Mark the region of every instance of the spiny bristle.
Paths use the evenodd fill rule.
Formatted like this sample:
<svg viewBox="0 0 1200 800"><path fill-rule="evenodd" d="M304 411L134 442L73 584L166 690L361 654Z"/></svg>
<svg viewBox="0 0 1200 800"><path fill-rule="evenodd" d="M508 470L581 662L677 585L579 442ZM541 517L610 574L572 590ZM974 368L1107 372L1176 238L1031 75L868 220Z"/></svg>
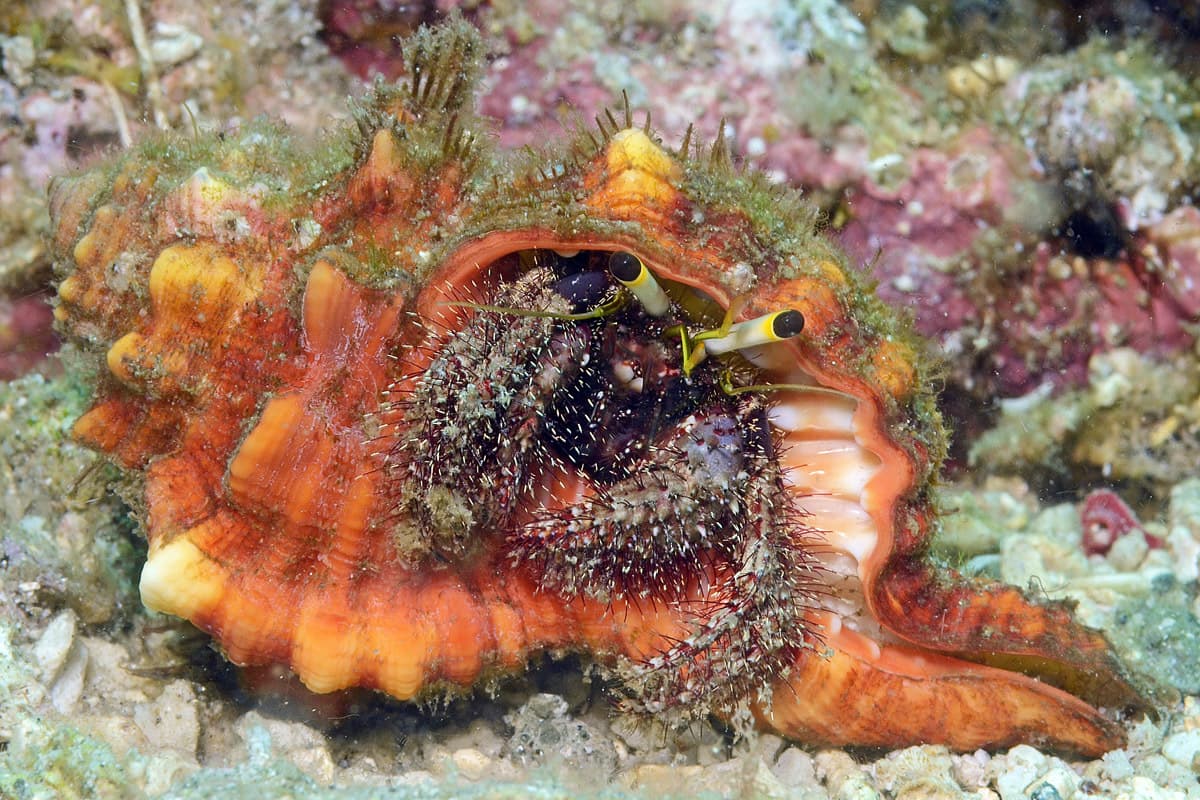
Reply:
<svg viewBox="0 0 1200 800"><path fill-rule="evenodd" d="M614 134L623 128L618 123L610 108L605 108L604 112L604 116Z"/></svg>
<svg viewBox="0 0 1200 800"><path fill-rule="evenodd" d="M606 128L605 118L601 115L597 115L594 119L597 128L601 136L601 142L607 142L616 131L614 122L613 130Z"/></svg>
<svg viewBox="0 0 1200 800"><path fill-rule="evenodd" d="M717 134L711 148L709 156L709 165L714 169L721 172L729 173L733 171L733 162L726 134L727 122L723 117L718 127Z"/></svg>
<svg viewBox="0 0 1200 800"><path fill-rule="evenodd" d="M683 160L689 160L691 157L691 148L694 129L694 123L689 123L678 151L679 157Z"/></svg>
<svg viewBox="0 0 1200 800"><path fill-rule="evenodd" d="M749 463L733 487L697 484L696 478L720 474L694 470L684 455L698 443L689 433L650 448L656 462L607 487L604 496L590 498L572 507L544 514L510 537L513 563L534 566L544 585L568 595L586 595L604 601L670 603L694 620L693 631L646 661L631 665L627 676L639 690L640 702L666 707L685 702L716 709L766 682L770 674L784 668L808 634L797 623L811 595L805 593L807 558L794 556L794 508L767 453L770 430L763 430L760 402L747 398L740 403L740 424L746 431L743 451ZM694 576L705 570L725 577L702 599L687 596ZM686 672L706 676L698 684L680 677Z"/></svg>
<svg viewBox="0 0 1200 800"><path fill-rule="evenodd" d="M474 27L456 16L445 24L432 28L422 28L406 46L404 56L410 79L408 90L411 111L419 117L429 113L452 113L468 108L473 98L479 71L479 59L475 56L482 48L482 39Z"/></svg>
<svg viewBox="0 0 1200 800"><path fill-rule="evenodd" d="M769 465L747 491L747 526L725 564L726 578L700 603L681 601L697 619L693 633L643 662L629 666L628 677L644 704L667 706L685 701L720 710L767 684L769 678L785 669L799 648L811 645L815 636L798 622L813 595L805 590L816 578L789 539L793 505ZM688 680L680 678L686 666Z"/></svg>
<svg viewBox="0 0 1200 800"><path fill-rule="evenodd" d="M592 144L592 149L581 154L585 158L590 158L600 151L600 140L596 139L594 134L592 133L592 129L585 125L578 125L576 129L582 136L587 136L589 144ZM576 136L576 143L580 137Z"/></svg>

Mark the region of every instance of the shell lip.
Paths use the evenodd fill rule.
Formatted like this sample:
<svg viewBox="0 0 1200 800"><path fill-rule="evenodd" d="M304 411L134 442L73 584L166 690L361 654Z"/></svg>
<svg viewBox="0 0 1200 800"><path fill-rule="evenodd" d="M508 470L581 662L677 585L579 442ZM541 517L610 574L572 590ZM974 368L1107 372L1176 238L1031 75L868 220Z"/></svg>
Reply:
<svg viewBox="0 0 1200 800"><path fill-rule="evenodd" d="M917 474L908 452L895 442L889 429L887 404L863 379L825 363L820 342L800 337L771 343L784 367L780 371L768 366L764 375L783 374L774 381L794 383L797 367L809 381L851 397L855 403L852 419L853 436L861 447L878 459L879 467L866 483L859 500L874 529L873 542L856 555L856 578L861 584L866 613L876 621L884 619L877 606L876 585L890 560L899 556L895 551L895 525L905 498L914 491ZM460 327L467 312L461 306L462 300L485 303L496 283L513 278L513 254L527 250L629 252L639 257L656 276L700 291L719 307L727 307L739 297L717 278L706 282L704 271L686 271L671 263L652 244L637 236L562 235L550 228L529 228L502 230L466 241L448 255L415 300L417 315L452 330Z"/></svg>
<svg viewBox="0 0 1200 800"><path fill-rule="evenodd" d="M497 231L465 242L449 254L415 302L419 316L447 324L457 312L448 304L465 299L480 300L490 281L481 279L498 260L522 250L591 250L609 252L626 250L638 256L654 274L701 291L723 308L728 308L739 296L717 281L703 283L694 273L686 274L647 246L646 236L567 235L549 228L531 227ZM859 569L868 603L874 604L873 585L893 551L895 518L902 499L914 490L917 472L907 452L895 443L888 430L887 413L882 401L863 381L845 372L832 370L821 363L818 344L803 341L803 336L771 345L787 351L802 371L819 385L844 393L857 401L853 425L860 444L879 458L882 466L870 480L863 494L863 506L874 522L878 533L878 544Z"/></svg>

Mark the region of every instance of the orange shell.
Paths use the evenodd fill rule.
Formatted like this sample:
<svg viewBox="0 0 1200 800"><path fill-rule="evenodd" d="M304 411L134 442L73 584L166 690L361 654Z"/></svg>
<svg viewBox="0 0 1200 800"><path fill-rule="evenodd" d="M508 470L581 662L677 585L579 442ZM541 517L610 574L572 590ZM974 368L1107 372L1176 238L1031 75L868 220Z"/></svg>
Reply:
<svg viewBox="0 0 1200 800"><path fill-rule="evenodd" d="M785 191L731 169L719 145L711 156L667 151L645 129L608 126L517 175L474 140L470 59L480 46L467 25L453 22L405 49L421 62L411 87L379 90L359 112L358 130L305 162L273 128L201 144L151 143L112 166L56 183L52 199L60 282L56 315L64 331L105 362L94 405L75 425L75 437L143 476L149 554L140 587L146 605L190 620L215 638L237 665L286 664L317 693L361 685L409 699L436 685L469 686L486 672L519 669L534 652L566 648L588 651L604 662L645 663L686 633L688 622L672 604L600 600L548 591L529 570L510 568L501 531L456 562L436 564L399 554L386 528L394 500L377 458L402 421L381 398L406 379L399 365L429 364L429 331L451 331L466 312L446 302L476 296L497 279L489 267L519 250L630 250L660 279L693 287L743 320L786 307L804 313L804 334L764 349L759 367L774 383L815 383L829 392L778 391L771 413L783 443L784 480L824 537L831 596L845 598L845 612L815 604L802 624L820 632L828 652L800 651L788 674L776 676L769 704L755 707L763 724L789 736L826 743L895 746L936 741L961 750L1033 741L1092 755L1123 744L1123 730L1083 700L1119 707L1138 701L1102 636L1075 623L1064 606L1039 604L1013 589L940 572L924 556L934 517L928 494L946 446L920 347L814 228L815 212Z"/></svg>

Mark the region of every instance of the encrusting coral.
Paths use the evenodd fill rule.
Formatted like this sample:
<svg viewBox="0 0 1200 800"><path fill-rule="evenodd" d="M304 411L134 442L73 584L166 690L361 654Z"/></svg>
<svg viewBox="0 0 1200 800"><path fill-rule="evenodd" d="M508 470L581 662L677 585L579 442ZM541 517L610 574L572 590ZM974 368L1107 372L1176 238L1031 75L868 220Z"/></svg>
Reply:
<svg viewBox="0 0 1200 800"><path fill-rule="evenodd" d="M724 140L667 151L649 128L606 112L564 149L515 160L489 151L472 114L480 41L468 24L454 21L408 40L406 84L377 87L357 111L356 127L304 152L279 128L260 123L223 137L158 138L91 172L57 181L52 192L61 330L105 361L94 404L74 427L76 437L142 477L149 552L140 587L147 606L192 620L237 664L286 664L318 693L362 685L404 698L519 667L538 650L583 649L609 668L623 699L636 710L731 714L748 707L764 725L801 740L872 745L937 742L964 749L1033 741L1093 755L1123 743L1123 730L1088 703L1114 708L1141 704L1101 635L1074 623L1066 606L1033 603L1014 588L958 578L925 557L936 514L928 495L946 446L920 347L817 232L815 211L794 196L732 166Z"/></svg>

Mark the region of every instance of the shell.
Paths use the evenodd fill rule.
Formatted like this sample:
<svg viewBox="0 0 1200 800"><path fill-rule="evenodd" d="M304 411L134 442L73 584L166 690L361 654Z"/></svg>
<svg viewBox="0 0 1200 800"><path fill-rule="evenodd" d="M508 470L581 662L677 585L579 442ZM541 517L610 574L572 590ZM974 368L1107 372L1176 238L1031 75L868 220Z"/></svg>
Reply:
<svg viewBox="0 0 1200 800"><path fill-rule="evenodd" d="M520 667L541 650L583 650L611 669L631 707L731 714L748 705L764 726L805 741L893 746L932 741L963 749L1033 741L1092 755L1123 744L1123 730L1095 709L1140 703L1102 636L1073 622L1066 606L1033 602L1014 588L964 579L929 562L925 547L937 520L929 495L947 445L921 346L817 231L816 212L791 192L733 168L723 141L668 151L649 130L606 114L562 149L516 159L489 151L472 116L480 40L459 20L408 41L408 84L377 87L358 107L354 126L305 151L268 123L219 138L155 139L88 173L58 180L52 190L60 329L103 362L94 402L73 435L142 478L149 553L139 586L146 606L193 621L238 665L286 664L315 692L369 686L404 700ZM562 306L537 259L565 259L631 252L669 289L678 314L697 329L793 308L805 318L801 335L700 364L690 382L679 377L679 348L640 310L585 323L527 313L525 298ZM643 350L671 389L703 398L648 443L580 415L582 352L603 336ZM599 487L592 450L624 443L617 477ZM500 389L532 409L495 423ZM739 394L718 392L719 368L756 387ZM605 397L631 397L632 371ZM708 530L708 520L739 520L740 531ZM587 530L583 512L604 516L604 526ZM619 513L656 522L616 522Z"/></svg>

